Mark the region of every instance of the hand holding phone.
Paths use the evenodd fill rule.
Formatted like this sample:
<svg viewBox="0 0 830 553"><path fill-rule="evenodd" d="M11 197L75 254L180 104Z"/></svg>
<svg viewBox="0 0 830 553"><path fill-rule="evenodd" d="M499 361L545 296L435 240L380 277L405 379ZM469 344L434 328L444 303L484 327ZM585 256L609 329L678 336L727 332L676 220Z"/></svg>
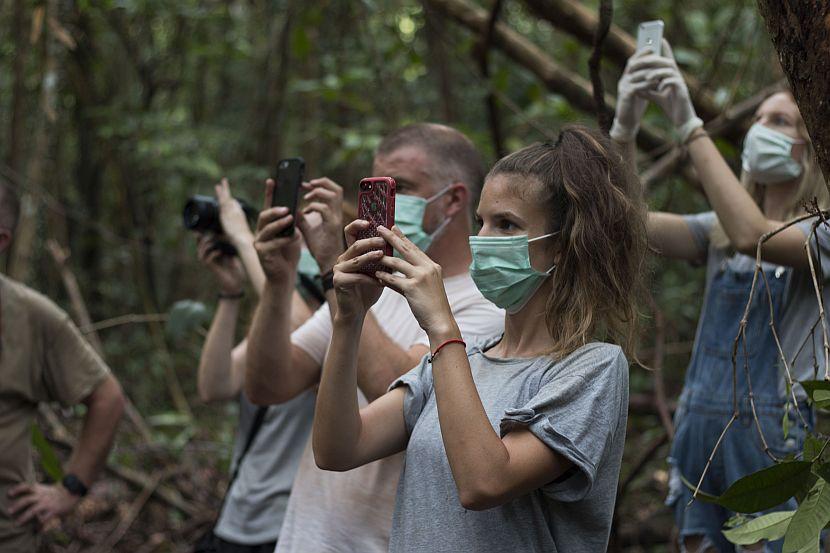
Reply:
<svg viewBox="0 0 830 553"><path fill-rule="evenodd" d="M378 237L377 227L381 225L389 229L394 225L396 181L391 177L371 177L360 180L358 195L358 218L371 222L369 227L358 234L358 239ZM365 265L363 272L371 277L378 271L390 271L385 266L375 263ZM393 256L391 244L386 243L383 249L385 256Z"/></svg>
<svg viewBox="0 0 830 553"><path fill-rule="evenodd" d="M279 236L284 237L293 236L295 227L297 205L299 193L303 180L305 165L303 158L299 157L280 160L277 165L277 170L276 187L273 194L272 201L272 207L281 206L287 207L290 213L294 219L289 227L282 231Z"/></svg>
<svg viewBox="0 0 830 553"><path fill-rule="evenodd" d="M637 52L647 49L658 55L662 55L662 44L664 24L662 20L654 20L652 21L643 22L638 26L637 41Z"/></svg>

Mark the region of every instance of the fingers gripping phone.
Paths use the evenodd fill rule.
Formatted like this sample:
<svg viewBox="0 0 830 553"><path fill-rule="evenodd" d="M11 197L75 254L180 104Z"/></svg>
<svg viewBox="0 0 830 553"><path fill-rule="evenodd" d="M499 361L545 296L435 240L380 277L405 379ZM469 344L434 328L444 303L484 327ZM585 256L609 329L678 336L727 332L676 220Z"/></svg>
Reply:
<svg viewBox="0 0 830 553"><path fill-rule="evenodd" d="M283 206L288 208L290 213L294 218L290 226L283 230L279 235L281 237L293 236L295 227L297 203L300 190L304 175L305 165L303 158L298 157L280 160L277 165L276 185L272 199L272 207L279 206Z"/></svg>
<svg viewBox="0 0 830 553"><path fill-rule="evenodd" d="M358 239L372 238L378 236L377 228L380 224L389 229L394 225L396 181L390 177L371 177L360 180L358 195L358 218L371 222L371 226L358 234ZM362 272L371 276L377 271L385 271L389 273L389 269L377 263L373 263L364 267ZM384 254L388 256L393 256L392 247L387 243L383 248Z"/></svg>
<svg viewBox="0 0 830 553"><path fill-rule="evenodd" d="M654 20L640 23L637 36L637 53L647 48L658 55L662 55L662 43L664 24L662 20Z"/></svg>

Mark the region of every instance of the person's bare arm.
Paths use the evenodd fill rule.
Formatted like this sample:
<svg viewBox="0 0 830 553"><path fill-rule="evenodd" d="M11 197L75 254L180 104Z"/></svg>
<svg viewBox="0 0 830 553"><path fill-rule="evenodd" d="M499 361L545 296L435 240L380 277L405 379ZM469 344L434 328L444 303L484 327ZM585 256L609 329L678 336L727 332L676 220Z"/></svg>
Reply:
<svg viewBox="0 0 830 553"><path fill-rule="evenodd" d="M65 472L73 474L88 488L94 482L105 464L125 405L125 400L119 384L112 375L108 375L83 401L87 409L79 439L65 468ZM47 485L34 483L21 483L10 489L7 494L11 500L9 507L9 514L15 517L15 521L19 526L37 519L39 529L44 530L55 524L56 520L69 512L77 504L79 497L72 494L60 484Z"/></svg>
<svg viewBox="0 0 830 553"><path fill-rule="evenodd" d="M321 469L341 471L348 470L404 449L408 440L403 413L403 391L394 390L376 400L363 410L359 409L357 398L357 374L358 352L362 347L361 333L367 313L380 296L383 289L375 279L361 273L361 267L382 257L382 252L377 249L384 242L378 238L354 241L358 232L369 223L358 220L347 226L347 239L349 246L334 267L334 282L339 308L333 323L332 339L325 361L316 405L312 442L316 462Z"/></svg>
<svg viewBox="0 0 830 553"><path fill-rule="evenodd" d="M370 402L386 393L389 386L396 379L417 365L423 356L430 351L426 345L416 345L407 350L400 347L383 331L372 314L368 312L363 326L358 353L357 370L357 385Z"/></svg>
<svg viewBox="0 0 830 553"><path fill-rule="evenodd" d="M783 226L784 222L768 219L731 170L711 139L706 135L693 140L689 145L689 153L703 185L707 198L717 214L726 234L734 248L741 253L755 256L759 239L765 234ZM809 263L804 250L805 235L800 228L793 226L779 233L765 243L762 250L762 258L766 261L803 269L807 268Z"/></svg>
<svg viewBox="0 0 830 553"><path fill-rule="evenodd" d="M317 399L313 429L313 450L317 465L324 470L346 471L403 450L408 440L403 415L403 391L397 388L360 410L357 400L357 355L360 339L361 317L339 317L335 322L330 349L325 361Z"/></svg>
<svg viewBox="0 0 830 553"><path fill-rule="evenodd" d="M217 309L210 327L200 356L197 380L197 386L200 399L205 402L228 400L237 396L241 390L244 373L239 369L245 367L232 363L234 348L234 340L239 309L239 299L220 299ZM244 348L244 340L236 349Z"/></svg>
<svg viewBox="0 0 830 553"><path fill-rule="evenodd" d="M116 378L110 375L100 384L93 391L83 402L87 409L79 439L66 467L67 472L77 475L81 481L88 485L95 481L105 463L113 442L116 431L125 406L125 400L120 386Z"/></svg>
<svg viewBox="0 0 830 553"><path fill-rule="evenodd" d="M657 253L665 257L693 262L702 262L705 258L706 252L700 249L694 239L691 231L683 216L675 214L662 212L648 212L647 231L650 246L655 249Z"/></svg>
<svg viewBox="0 0 830 553"><path fill-rule="evenodd" d="M290 304L290 288L286 289L291 284L277 285L269 282L265 288L263 296L256 309L248 335L246 367L244 381L245 392L251 402L258 405L268 405L282 403L289 400L318 382L320 373L320 366L302 349L292 344L290 313L286 306Z"/></svg>

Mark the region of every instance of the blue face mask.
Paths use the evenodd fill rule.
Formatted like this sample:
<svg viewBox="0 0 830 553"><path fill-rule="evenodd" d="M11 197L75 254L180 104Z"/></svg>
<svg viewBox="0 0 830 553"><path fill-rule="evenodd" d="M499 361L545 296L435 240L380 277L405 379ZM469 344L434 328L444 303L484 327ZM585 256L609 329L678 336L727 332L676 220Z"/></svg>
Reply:
<svg viewBox="0 0 830 553"><path fill-rule="evenodd" d="M303 274L312 277L318 275L320 271L319 266L310 252L307 248L303 247L301 250L297 271L299 274Z"/></svg>
<svg viewBox="0 0 830 553"><path fill-rule="evenodd" d="M791 181L801 175L803 168L801 164L792 157L792 145L804 142L797 140L777 131L771 129L760 123L754 123L748 132L745 138L742 154L742 168L750 177L754 181L765 185Z"/></svg>
<svg viewBox="0 0 830 553"><path fill-rule="evenodd" d="M425 199L417 196L401 194L396 196L395 205L395 224L407 238L423 251L427 251L433 241L452 219L447 217L433 233L427 234L423 228L423 221L426 208L432 202L450 190L449 186L429 198Z"/></svg>
<svg viewBox="0 0 830 553"><path fill-rule="evenodd" d="M528 240L528 235L510 236L470 236L469 241L473 260L470 267L471 277L482 295L497 306L512 314L521 310L555 269L555 264L545 272L540 272L531 267L528 244L558 234L554 232Z"/></svg>

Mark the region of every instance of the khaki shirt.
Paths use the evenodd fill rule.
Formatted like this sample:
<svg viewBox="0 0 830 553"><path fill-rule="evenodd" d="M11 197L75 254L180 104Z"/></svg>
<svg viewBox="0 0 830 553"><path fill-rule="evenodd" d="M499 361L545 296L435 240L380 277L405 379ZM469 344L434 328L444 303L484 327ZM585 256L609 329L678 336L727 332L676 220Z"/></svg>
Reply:
<svg viewBox="0 0 830 553"><path fill-rule="evenodd" d="M34 482L35 478L32 456L31 433L38 403L55 401L65 406L77 404L87 397L109 373L108 368L86 341L66 313L44 296L0 274L0 552L34 551L36 540L34 524L23 528L17 527L9 516L7 493L9 488L22 482Z"/></svg>

